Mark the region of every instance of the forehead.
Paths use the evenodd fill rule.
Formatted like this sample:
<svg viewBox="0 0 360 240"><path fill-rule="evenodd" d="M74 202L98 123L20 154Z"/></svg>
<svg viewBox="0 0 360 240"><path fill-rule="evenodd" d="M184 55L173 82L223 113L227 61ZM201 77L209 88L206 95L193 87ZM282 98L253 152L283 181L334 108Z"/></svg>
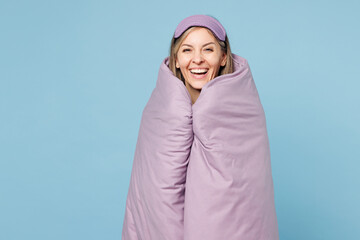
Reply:
<svg viewBox="0 0 360 240"><path fill-rule="evenodd" d="M211 42L217 43L216 38L215 38L210 30L206 28L200 27L195 27L194 30L193 28L186 38L183 40L182 44L188 44L193 45L202 44L206 43Z"/></svg>

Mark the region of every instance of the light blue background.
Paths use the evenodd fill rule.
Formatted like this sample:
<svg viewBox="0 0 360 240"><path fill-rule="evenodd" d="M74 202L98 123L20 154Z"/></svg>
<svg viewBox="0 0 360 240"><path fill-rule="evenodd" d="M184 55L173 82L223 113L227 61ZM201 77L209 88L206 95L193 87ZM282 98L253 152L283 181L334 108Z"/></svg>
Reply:
<svg viewBox="0 0 360 240"><path fill-rule="evenodd" d="M327 240L360 239L360 126L360 64L359 1L351 1L168 1L8 1L0 0L0 240L25 239L75 239L120 239L126 198L137 137L142 111L155 85L160 62L167 56L172 35L178 23L191 14L210 14L218 18L227 30L233 52L244 57L249 61L266 115L272 158L272 168L280 236L281 240Z"/></svg>

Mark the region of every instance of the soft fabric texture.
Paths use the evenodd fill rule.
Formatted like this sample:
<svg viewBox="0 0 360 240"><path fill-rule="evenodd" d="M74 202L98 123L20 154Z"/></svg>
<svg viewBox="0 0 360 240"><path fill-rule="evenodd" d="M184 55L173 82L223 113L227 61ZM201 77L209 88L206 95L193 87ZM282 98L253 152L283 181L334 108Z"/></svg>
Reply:
<svg viewBox="0 0 360 240"><path fill-rule="evenodd" d="M275 240L279 239L277 220L275 209L273 183L271 171L270 155L265 116L249 66L245 59L233 53L235 72L230 74L219 76L204 85L197 101L192 105L189 93L183 83L175 77L168 67L168 57L161 65L156 86L143 112L136 148L127 200L122 236L122 240L261 240Z"/></svg>

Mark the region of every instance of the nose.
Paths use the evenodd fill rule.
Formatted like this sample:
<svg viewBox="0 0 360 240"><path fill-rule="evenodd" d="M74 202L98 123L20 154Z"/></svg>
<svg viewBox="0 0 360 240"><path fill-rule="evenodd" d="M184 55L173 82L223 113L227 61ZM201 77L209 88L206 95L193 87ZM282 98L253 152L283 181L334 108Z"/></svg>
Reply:
<svg viewBox="0 0 360 240"><path fill-rule="evenodd" d="M197 64L201 64L204 60L202 55L200 51L195 51L194 54L192 61L193 63Z"/></svg>

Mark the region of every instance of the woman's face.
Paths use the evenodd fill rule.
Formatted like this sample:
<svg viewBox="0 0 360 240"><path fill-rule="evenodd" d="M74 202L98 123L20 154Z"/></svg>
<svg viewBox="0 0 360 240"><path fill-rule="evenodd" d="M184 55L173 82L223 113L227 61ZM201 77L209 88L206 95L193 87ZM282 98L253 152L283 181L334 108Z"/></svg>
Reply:
<svg viewBox="0 0 360 240"><path fill-rule="evenodd" d="M189 34L183 41L180 46L176 59L176 68L180 68L181 72L185 79L185 84L188 89L190 88L200 90L208 82L217 76L220 68L226 64L226 54L221 51L221 48L215 37L205 28L198 28L189 33Z"/></svg>

